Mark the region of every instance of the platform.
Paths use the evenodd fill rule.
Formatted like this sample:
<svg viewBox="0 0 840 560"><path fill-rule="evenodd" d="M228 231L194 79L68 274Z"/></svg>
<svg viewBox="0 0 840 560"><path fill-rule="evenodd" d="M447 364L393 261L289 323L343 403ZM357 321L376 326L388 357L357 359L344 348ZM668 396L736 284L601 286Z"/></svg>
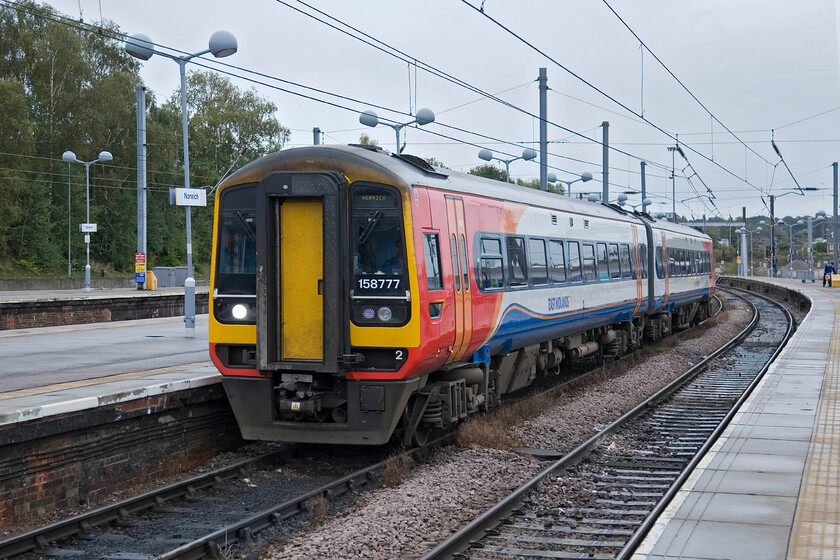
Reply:
<svg viewBox="0 0 840 560"><path fill-rule="evenodd" d="M0 331L0 422L0 426L119 403L219 383L222 379L208 357L208 318L206 314L196 316L196 337L186 338L183 317L178 317Z"/></svg>
<svg viewBox="0 0 840 560"><path fill-rule="evenodd" d="M734 560L789 560L840 558L840 385L840 297L840 289L824 288L820 284L789 280L763 280L804 292L812 301L811 311L799 326L798 330L720 438L702 460L635 554L633 559Z"/></svg>

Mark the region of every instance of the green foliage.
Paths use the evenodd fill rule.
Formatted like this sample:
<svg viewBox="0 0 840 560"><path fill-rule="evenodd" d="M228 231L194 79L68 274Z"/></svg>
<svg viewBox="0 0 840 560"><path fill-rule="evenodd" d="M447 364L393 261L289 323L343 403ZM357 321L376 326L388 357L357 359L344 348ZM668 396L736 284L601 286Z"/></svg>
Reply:
<svg viewBox="0 0 840 560"><path fill-rule="evenodd" d="M378 146L378 141L371 138L367 133L361 133L359 140L359 144L367 146Z"/></svg>
<svg viewBox="0 0 840 560"><path fill-rule="evenodd" d="M78 29L52 20L59 14L48 6L24 0L0 7L0 98L5 106L0 116L0 258L7 267L25 274L65 270L70 236L70 254L75 268L84 268L84 242L77 225L86 220L86 182L84 165L63 163L61 153L71 149L81 161L95 160L102 149L113 153L113 162L90 165L90 221L98 224L98 232L91 236L91 260L100 268L131 274L136 246L136 87L140 63L124 52L117 27ZM275 105L252 90L241 90L224 77L208 72L189 72L188 81L191 186L215 185L245 147L248 155L238 165L283 147L291 133L277 121ZM164 104L156 103L154 92L147 91L147 210L148 264L185 265L185 209L168 205L168 188L183 185L180 91L175 91ZM192 209L194 256L197 268L210 263L212 207Z"/></svg>
<svg viewBox="0 0 840 560"><path fill-rule="evenodd" d="M425 158L428 163L433 166L438 168L449 169L451 169L447 166L441 161L434 157L427 157L429 158Z"/></svg>
<svg viewBox="0 0 840 560"><path fill-rule="evenodd" d="M516 179L515 183L520 186L522 186L538 190L540 190L541 185L540 183L540 179L534 179L527 181L520 179Z"/></svg>
<svg viewBox="0 0 840 560"><path fill-rule="evenodd" d="M467 173L504 182L508 181L506 172L491 164L485 164L473 168Z"/></svg>

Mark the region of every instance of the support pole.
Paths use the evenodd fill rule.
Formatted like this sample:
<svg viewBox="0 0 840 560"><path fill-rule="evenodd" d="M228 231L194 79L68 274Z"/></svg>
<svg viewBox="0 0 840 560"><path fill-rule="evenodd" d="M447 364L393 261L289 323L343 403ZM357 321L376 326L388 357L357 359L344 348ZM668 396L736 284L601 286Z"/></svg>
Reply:
<svg viewBox="0 0 840 560"><path fill-rule="evenodd" d="M769 269L771 278L775 278L776 274L776 253L774 229L775 228L774 195L770 195L770 252L771 252ZM792 238L791 240L791 248L792 246Z"/></svg>
<svg viewBox="0 0 840 560"><path fill-rule="evenodd" d="M747 272L750 258L749 259L750 255L748 253L747 233L745 233L743 237L742 244L742 256L743 272L742 276L748 276ZM746 220L746 207L742 207L742 209L744 228L746 230L747 221Z"/></svg>
<svg viewBox="0 0 840 560"><path fill-rule="evenodd" d="M602 173L603 177L602 200L603 203L609 203L609 122L607 121L602 122L603 134L603 169Z"/></svg>
<svg viewBox="0 0 840 560"><path fill-rule="evenodd" d="M643 203L646 198L646 174L645 172L646 164L645 160L640 162L641 174L641 195ZM646 208L643 205L643 212L647 212Z"/></svg>
<svg viewBox="0 0 840 560"><path fill-rule="evenodd" d="M833 162L833 211L832 234L832 243L833 251L832 258L835 263L840 262L838 259L838 245L840 245L840 239L837 234L838 230L838 162Z"/></svg>
<svg viewBox="0 0 840 560"><path fill-rule="evenodd" d="M135 86L137 105L137 252L147 255L147 215L146 192L146 164L147 160L146 147L145 88L141 83ZM146 290L146 282L138 283L137 289Z"/></svg>
<svg viewBox="0 0 840 560"><path fill-rule="evenodd" d="M192 339L195 335L195 283L192 258L191 213L191 207L185 205L186 220L187 277L185 281L185 295L184 308L185 336ZM190 188L189 167L188 128L188 116L185 66L188 61L184 59L178 59L180 69L183 141L184 167L184 184L186 189Z"/></svg>
<svg viewBox="0 0 840 560"><path fill-rule="evenodd" d="M547 192L547 89L547 68L539 68L539 92L540 114L540 189Z"/></svg>

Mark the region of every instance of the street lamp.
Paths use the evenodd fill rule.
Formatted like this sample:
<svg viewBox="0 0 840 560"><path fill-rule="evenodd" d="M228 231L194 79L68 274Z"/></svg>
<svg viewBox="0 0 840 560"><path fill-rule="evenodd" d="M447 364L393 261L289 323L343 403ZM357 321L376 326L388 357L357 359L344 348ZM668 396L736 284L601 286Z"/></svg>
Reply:
<svg viewBox="0 0 840 560"><path fill-rule="evenodd" d="M799 220L793 224L789 224L782 219L779 219L777 222L778 225L785 225L789 227L789 245L790 243L789 251L789 264L792 259L793 253L793 249L792 228L799 225L804 225L805 223L803 220Z"/></svg>
<svg viewBox="0 0 840 560"><path fill-rule="evenodd" d="M579 178L568 182L566 182L567 188L567 196L571 197L571 185L575 182L581 181L586 182L592 180L593 176L591 172L586 171L581 174Z"/></svg>
<svg viewBox="0 0 840 560"><path fill-rule="evenodd" d="M641 206L643 208L652 204L654 202L649 198L645 198L641 203L633 205L634 204L627 204L627 196L623 194L618 196L618 202L619 206L626 206L624 205L630 206L635 213L637 207Z"/></svg>
<svg viewBox="0 0 840 560"><path fill-rule="evenodd" d="M89 185L90 185L89 174L89 169L91 164L98 162L105 162L112 161L113 157L111 153L107 151L101 151L97 159L87 162L82 161L77 158L74 152L67 150L62 155L62 160L68 163L81 163L85 166L86 178L86 223L80 225L80 230L85 234L86 254L85 280L84 289L85 292L90 292L91 288L90 279L90 233L96 232L96 224L90 224Z"/></svg>
<svg viewBox="0 0 840 560"><path fill-rule="evenodd" d="M749 230L743 225L738 231L745 235L749 234L749 254L748 256L750 276L753 276L753 269L752 258L753 248L752 246L753 234L762 232L762 227L758 227L754 230ZM764 224L764 220L759 223Z"/></svg>
<svg viewBox="0 0 840 560"><path fill-rule="evenodd" d="M486 161L490 161L494 159L503 162L505 165L507 179L509 183L513 183L509 171L509 165L514 161L521 159L527 160L529 161L535 159L537 155L536 151L530 148L524 148L521 156L509 159L505 159L494 156L492 151L486 148L481 150L478 155L479 158Z"/></svg>
<svg viewBox="0 0 840 560"><path fill-rule="evenodd" d="M408 122L400 124L396 124L381 123L394 129L396 137L396 146L398 154L402 152L402 148L400 148L400 131L403 127L416 123L421 126L431 123L435 121L435 115L433 111L427 108L422 108L418 110L414 119ZM375 127L380 123L377 114L371 110L360 113L359 122L366 126Z"/></svg>
<svg viewBox="0 0 840 560"><path fill-rule="evenodd" d="M184 188L190 188L189 169L188 120L185 67L190 60L207 53L212 53L214 57L219 58L230 56L236 52L238 47L237 41L233 34L227 31L220 30L215 32L211 35L207 49L190 55L176 56L167 53L155 51L153 43L149 37L139 33L131 35L125 40L125 49L127 53L141 60L148 60L152 55L157 54L175 61L179 66L180 71L184 172ZM187 277L185 283L185 317L186 337L195 337L195 283L192 259L191 224L191 206L185 205L186 219Z"/></svg>

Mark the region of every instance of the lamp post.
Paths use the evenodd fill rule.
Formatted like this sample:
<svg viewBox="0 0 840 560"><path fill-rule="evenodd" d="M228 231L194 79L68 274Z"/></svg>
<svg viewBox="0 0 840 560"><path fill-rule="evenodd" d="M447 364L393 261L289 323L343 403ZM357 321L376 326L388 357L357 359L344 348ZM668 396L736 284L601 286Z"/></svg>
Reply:
<svg viewBox="0 0 840 560"><path fill-rule="evenodd" d="M113 157L111 153L107 151L101 151L97 159L87 162L82 161L77 158L74 152L67 150L62 155L62 160L68 163L80 163L85 166L86 178L86 223L81 225L80 230L85 234L86 254L85 280L84 289L85 292L90 292L91 288L90 279L90 233L96 232L96 225L90 223L89 186L90 185L89 172L90 165L97 162L105 162L112 161Z"/></svg>
<svg viewBox="0 0 840 560"><path fill-rule="evenodd" d="M67 162L68 164L68 236L68 250L67 254L68 262L68 278L72 278L71 251L71 162Z"/></svg>
<svg viewBox="0 0 840 560"><path fill-rule="evenodd" d="M593 177L592 172L586 171L581 174L579 178L569 181L558 181L566 184L567 190L566 195L571 197L571 185L576 182L580 181L585 182L591 181ZM558 180L556 178L552 179L555 176L551 173L548 174L549 182L554 182Z"/></svg>
<svg viewBox="0 0 840 560"><path fill-rule="evenodd" d="M509 183L513 183L509 171L509 165L514 161L521 159L530 161L536 158L537 154L535 150L528 148L523 149L522 156L516 157L509 159L505 159L494 156L492 151L486 148L481 150L478 155L479 158L486 161L490 161L494 159L503 162L505 165L507 179Z"/></svg>
<svg viewBox="0 0 840 560"><path fill-rule="evenodd" d="M644 207L651 205L654 202L649 198L645 198L641 203L633 205L627 203L627 196L623 194L618 196L618 205L622 207L626 205L631 207L635 213L637 207L641 206L644 212Z"/></svg>
<svg viewBox="0 0 840 560"><path fill-rule="evenodd" d="M421 126L434 122L435 118L434 112L427 108L422 108L418 110L414 119L408 122L400 124L396 124L381 123L394 129L396 137L396 148L398 154L402 152L402 148L400 148L400 130L406 126L416 123ZM375 127L380 124L377 114L371 109L360 114L359 121L363 125L371 127Z"/></svg>
<svg viewBox="0 0 840 560"><path fill-rule="evenodd" d="M753 234L762 232L762 227L760 226L753 230L748 230L745 226L740 228L740 232L745 235L749 234L749 254L748 258L749 264L749 276L754 276L753 272L752 257L753 249L752 245L753 239ZM764 221L759 222L764 224Z"/></svg>
<svg viewBox="0 0 840 560"><path fill-rule="evenodd" d="M813 223L819 223L825 220L826 216L824 211L821 210L816 213L816 218L809 217L807 218L808 230L808 258L809 276L812 282L814 281L813 242Z"/></svg>
<svg viewBox="0 0 840 560"><path fill-rule="evenodd" d="M126 39L125 48L127 53L141 60L148 60L152 55L157 54L175 61L179 66L180 71L184 172L184 188L190 188L189 169L188 120L185 65L192 59L207 53L212 53L214 57L219 58L230 56L236 52L238 47L237 41L233 34L227 31L217 31L211 35L207 49L190 55L177 56L155 51L154 45L149 37L140 33L131 35ZM186 220L187 276L185 283L185 317L186 337L195 337L195 283L192 259L191 224L191 206L185 206Z"/></svg>
<svg viewBox="0 0 840 560"><path fill-rule="evenodd" d="M792 228L799 225L803 225L806 223L801 219L796 222L792 224L789 224L782 219L779 219L777 222L778 225L784 225L789 227L789 245L790 243L789 252L789 264L792 259L793 253L793 249Z"/></svg>

